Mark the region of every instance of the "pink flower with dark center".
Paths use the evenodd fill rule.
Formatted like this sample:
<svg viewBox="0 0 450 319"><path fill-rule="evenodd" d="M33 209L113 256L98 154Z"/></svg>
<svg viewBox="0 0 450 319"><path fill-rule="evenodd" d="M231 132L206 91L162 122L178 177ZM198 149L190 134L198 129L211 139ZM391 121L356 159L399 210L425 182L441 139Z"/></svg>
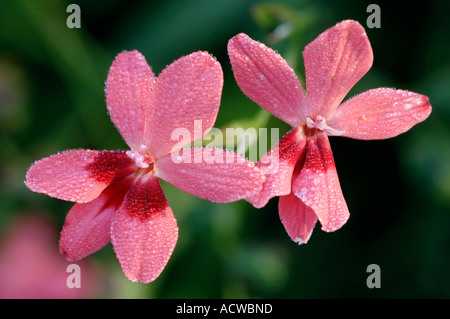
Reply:
<svg viewBox="0 0 450 319"><path fill-rule="evenodd" d="M178 152L185 161L179 162L172 161L172 155L193 141L195 133L181 140L172 138L173 131L179 129L194 133L194 122L201 123L205 134L213 127L219 108L223 83L223 74L220 64L207 52L196 52L177 60L163 70L157 79L141 53L134 51L119 53L110 68L106 84L106 97L107 107L111 118L131 150L120 151L71 150L39 160L31 166L26 175L26 184L31 190L64 200L77 202L68 213L60 238L60 251L71 261L79 260L97 251L111 241L115 252L125 274L130 280L147 283L156 279L165 267L177 242L178 230L176 220L164 195L158 177L186 192L214 202L227 203L254 195L261 190L264 176L254 164L236 154L219 149L201 148L188 148Z"/></svg>
<svg viewBox="0 0 450 319"><path fill-rule="evenodd" d="M349 213L338 178L328 136L342 136L365 140L390 138L405 132L429 116L431 108L427 97L416 93L388 88L371 89L340 104L348 92L372 66L373 55L370 43L362 26L357 21L345 20L324 32L306 46L303 53L306 77L306 96L294 71L280 55L261 43L241 33L229 40L228 51L235 78L242 91L257 104L293 127L279 142L276 146L260 159L257 164L267 176L261 192L247 200L258 208L265 206L270 198L279 196L279 212L282 223L292 240L300 244L307 242L318 219L324 231L331 232L343 226L349 217ZM277 172L267 170L267 163L278 161Z"/></svg>

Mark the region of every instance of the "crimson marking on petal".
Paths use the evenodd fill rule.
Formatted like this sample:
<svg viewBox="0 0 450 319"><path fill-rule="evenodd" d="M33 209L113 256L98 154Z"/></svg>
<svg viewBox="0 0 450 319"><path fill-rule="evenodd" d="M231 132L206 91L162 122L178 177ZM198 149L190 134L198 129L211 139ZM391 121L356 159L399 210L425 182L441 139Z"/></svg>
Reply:
<svg viewBox="0 0 450 319"><path fill-rule="evenodd" d="M298 134L303 134L298 128L294 128L283 136L279 143L280 159L287 161L291 164L297 161L299 155L298 154L299 143Z"/></svg>
<svg viewBox="0 0 450 319"><path fill-rule="evenodd" d="M133 173L137 169L134 166L134 161L126 155L126 153L122 151L111 151L105 150L99 152L95 157L92 163L88 164L86 168L90 173L91 177L96 179L97 181L107 183L111 182L113 179L126 176Z"/></svg>
<svg viewBox="0 0 450 319"><path fill-rule="evenodd" d="M335 165L334 158L333 156L331 147L330 147L327 139L322 136L319 138L315 139L315 142L317 146L319 152L320 152L316 158L319 160L321 160L321 164L316 165L315 164L314 169L318 170L321 169L325 172L329 170L330 169L335 169Z"/></svg>
<svg viewBox="0 0 450 319"><path fill-rule="evenodd" d="M337 230L345 224L349 216L348 208L344 199L337 174L331 148L329 144L328 137L323 133L308 138L307 145L307 153L304 165L301 169L300 174L293 180L292 187L294 194L306 205L313 209L317 215L322 225L322 230L329 232Z"/></svg>
<svg viewBox="0 0 450 319"><path fill-rule="evenodd" d="M163 211L168 206L169 206L157 177L152 173L148 173L137 180L127 195L124 201L124 206L122 207L131 217L136 218L142 221L146 220L151 215ZM154 179L149 183L148 179Z"/></svg>
<svg viewBox="0 0 450 319"><path fill-rule="evenodd" d="M132 186L133 178L131 177L126 177L124 178L118 179L104 190L105 195L107 195L107 198L103 205L98 214L101 214L103 209L109 208L113 208L117 210L123 202L125 196L131 187Z"/></svg>

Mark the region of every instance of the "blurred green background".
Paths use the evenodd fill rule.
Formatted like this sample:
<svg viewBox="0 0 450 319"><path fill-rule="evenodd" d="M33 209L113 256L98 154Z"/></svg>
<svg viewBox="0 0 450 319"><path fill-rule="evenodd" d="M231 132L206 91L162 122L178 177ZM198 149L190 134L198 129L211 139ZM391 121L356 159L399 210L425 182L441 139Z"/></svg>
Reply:
<svg viewBox="0 0 450 319"><path fill-rule="evenodd" d="M450 298L450 51L449 2L432 0L414 6L410 1L377 2L381 9L381 28L368 29L366 23L368 1L307 1L197 0L147 1L104 0L92 1L0 0L0 244L8 245L8 229L22 215L41 216L54 224L54 239L49 249L58 250L58 233L72 204L29 191L23 183L26 171L34 161L62 150L78 148L105 149L127 149L126 145L110 120L105 107L104 86L108 70L116 54L124 50L138 49L144 55L156 74L178 57L199 50L205 50L216 56L222 66L225 78L221 107L215 127L231 126L278 127L282 135L290 129L284 123L264 111L242 94L233 77L226 50L227 41L239 32L243 32L277 50L294 67L303 83L302 48L327 28L344 19L356 19L365 27L374 51L374 66L354 88L348 96L376 87L394 87L414 91L428 96L433 107L432 114L427 120L394 139L379 141L359 141L336 137L330 139L342 187L351 215L346 225L335 233L323 233L318 224L308 244L299 246L290 240L279 220L276 198L260 211L244 201L224 205L214 204L184 193L167 183L161 182L180 227L179 241L166 268L156 281L146 285L127 281L110 245L85 259L101 274L102 280L95 282L84 297L103 298ZM81 7L81 29L69 29L66 25L67 7L72 2ZM368 264L378 264L381 268L381 289L369 289L366 285ZM32 262L19 271L32 271Z"/></svg>

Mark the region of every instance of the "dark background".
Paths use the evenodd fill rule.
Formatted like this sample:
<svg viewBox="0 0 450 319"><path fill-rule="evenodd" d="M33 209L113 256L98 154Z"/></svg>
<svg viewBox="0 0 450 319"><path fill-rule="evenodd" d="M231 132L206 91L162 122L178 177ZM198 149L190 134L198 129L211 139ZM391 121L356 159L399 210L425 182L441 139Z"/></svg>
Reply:
<svg viewBox="0 0 450 319"><path fill-rule="evenodd" d="M226 50L228 40L241 31L277 50L294 67L303 83L302 48L326 29L345 19L356 19L366 28L374 53L374 66L354 88L348 96L376 87L394 87L413 91L429 96L433 111L427 120L394 139L379 141L360 141L336 137L330 139L341 184L351 215L346 225L335 233L323 233L318 224L307 245L298 246L289 239L279 219L276 198L260 211L244 201L221 205L198 199L162 181L165 193L177 219L180 230L179 241L166 268L156 281L146 285L127 281L110 245L85 259L98 272L101 279L85 283L89 289L82 297L105 298L450 298L450 71L449 2L433 0L418 3L407 1L377 2L381 9L381 28L368 29L366 22L368 1L287 1L216 0L131 1L113 0L87 1L1 0L0 7L0 243L5 247L11 242L10 231L22 216L37 216L53 224L54 238L47 248L57 252L59 231L72 204L29 191L23 183L27 169L34 161L62 150L78 148L105 149L127 149L126 145L107 116L104 94L104 85L109 67L118 52L137 48L144 55L156 74L176 59L197 50L205 50L216 56L222 66L225 78L221 108L215 126L221 129L231 125L280 128L283 135L289 129L284 123L263 111L240 91L233 77ZM66 27L67 7L72 2L81 7L81 29L70 29ZM381 267L381 289L370 289L366 286L367 268L372 263ZM22 277L20 273L33 271L34 260L16 267L17 271L7 275ZM34 289L39 298L39 285L49 285L36 273ZM274 30L288 30L286 37L280 39ZM3 291L10 289L3 282Z"/></svg>

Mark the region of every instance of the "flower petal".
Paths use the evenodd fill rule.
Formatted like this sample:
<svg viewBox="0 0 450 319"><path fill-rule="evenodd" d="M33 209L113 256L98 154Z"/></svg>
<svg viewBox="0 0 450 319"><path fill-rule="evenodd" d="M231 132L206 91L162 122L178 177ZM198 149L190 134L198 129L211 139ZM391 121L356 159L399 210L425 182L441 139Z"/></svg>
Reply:
<svg viewBox="0 0 450 319"><path fill-rule="evenodd" d="M284 196L280 196L278 205L280 218L287 232L292 240L300 245L301 244L306 244L310 237L318 219L317 216L312 209L307 206L296 196L292 192L288 195Z"/></svg>
<svg viewBox="0 0 450 319"><path fill-rule="evenodd" d="M236 81L243 92L245 94L256 103L277 117L294 127L299 125L302 118L302 110L304 102L304 94L302 86L297 77L294 71L280 55L263 44L250 38L245 33L241 33L230 39L228 46L228 52Z"/></svg>
<svg viewBox="0 0 450 319"><path fill-rule="evenodd" d="M138 179L127 194L123 204L113 218L111 226L111 240L117 257L127 278L134 282L149 283L157 278L165 267L175 247L178 236L178 229L176 220L162 190L158 179L152 174L147 174Z"/></svg>
<svg viewBox="0 0 450 319"><path fill-rule="evenodd" d="M163 70L158 77L154 88L155 98L155 108L152 113L147 126L146 139L152 154L156 157L161 157L172 152L174 147L178 149L205 135L214 125L220 105L221 95L223 84L223 73L219 62L206 52L199 51L183 57L175 61ZM179 142L178 137L172 138L174 130L181 132L189 132L188 136Z"/></svg>
<svg viewBox="0 0 450 319"><path fill-rule="evenodd" d="M131 174L135 168L131 159L124 152L112 151L76 150L70 150L40 160L34 163L27 172L25 184L30 190L48 195L59 199L81 203L89 202L94 199L116 178L122 177Z"/></svg>
<svg viewBox="0 0 450 319"><path fill-rule="evenodd" d="M226 203L231 202L251 196L260 191L264 180L264 176L254 164L236 153L229 152L213 148L190 148L181 150L177 156L175 152L170 156L166 156L160 159L156 162L155 167L158 177L172 184L185 192L210 201L220 203Z"/></svg>
<svg viewBox="0 0 450 319"><path fill-rule="evenodd" d="M372 65L373 59L373 52L369 41L364 29L358 22L350 20L346 20L341 22L319 35L316 39L306 46L303 53L305 65L308 109L308 116L313 117L320 115L327 119L338 106L350 89L365 75Z"/></svg>
<svg viewBox="0 0 450 319"><path fill-rule="evenodd" d="M110 231L111 221L115 213L122 203L126 193L130 189L132 178L127 177L114 182L108 187L95 199L87 203L80 204L78 203L73 206L67 215L60 239L60 252L65 255L69 261L77 261L103 248L106 244L110 242Z"/></svg>
<svg viewBox="0 0 450 319"><path fill-rule="evenodd" d="M427 97L413 92L388 88L379 88L364 92L350 99L341 105L330 119L328 123L331 127L344 131L343 136L366 140L391 138L407 131L416 124L425 120L431 112L431 106Z"/></svg>
<svg viewBox="0 0 450 319"><path fill-rule="evenodd" d="M298 176L293 181L292 190L295 194L304 204L312 209L319 219L322 226L322 230L329 232L335 231L344 225L349 217L349 213L340 185L331 149L327 135L323 134L319 134L308 138L307 143L307 152L305 162Z"/></svg>
<svg viewBox="0 0 450 319"><path fill-rule="evenodd" d="M295 166L303 154L306 141L306 139L301 129L295 128L283 136L279 143L275 146L257 162L257 167L259 167L265 175L265 180L261 191L253 196L246 199L249 202L255 207L258 208L265 206L270 199L276 196L287 195L291 192L291 184L293 171Z"/></svg>
<svg viewBox="0 0 450 319"><path fill-rule="evenodd" d="M143 55L134 49L133 51L124 52L117 55L109 70L105 88L107 108L109 112L111 119L130 148L139 152L144 141L144 135L147 128L147 119L153 106L153 96L152 87L155 81L155 77L151 69L147 63Z"/></svg>

